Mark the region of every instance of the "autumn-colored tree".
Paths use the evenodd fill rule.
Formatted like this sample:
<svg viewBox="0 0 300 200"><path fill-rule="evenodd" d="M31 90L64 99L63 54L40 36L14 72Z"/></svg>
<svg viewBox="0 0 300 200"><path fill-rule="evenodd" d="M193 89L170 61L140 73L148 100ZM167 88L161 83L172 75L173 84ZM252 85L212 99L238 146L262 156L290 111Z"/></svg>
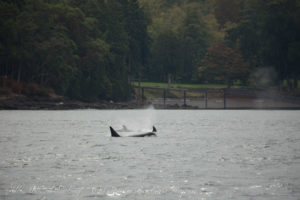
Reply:
<svg viewBox="0 0 300 200"><path fill-rule="evenodd" d="M245 83L248 79L250 70L248 63L244 62L239 51L239 50L230 48L226 46L222 43L217 43L209 49L203 61L203 65L198 68L199 77L204 80L213 81L221 81L227 84L228 88L232 86L233 82L238 80Z"/></svg>

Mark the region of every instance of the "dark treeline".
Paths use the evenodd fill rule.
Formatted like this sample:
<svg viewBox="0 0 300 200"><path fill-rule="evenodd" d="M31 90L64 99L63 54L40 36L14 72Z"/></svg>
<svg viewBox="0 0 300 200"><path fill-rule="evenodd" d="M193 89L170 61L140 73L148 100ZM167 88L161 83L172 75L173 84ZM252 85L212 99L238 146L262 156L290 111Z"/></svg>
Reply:
<svg viewBox="0 0 300 200"><path fill-rule="evenodd" d="M20 1L0 0L1 26L0 35L1 41L0 45L1 51L1 75L22 83L35 83L42 87L49 87L54 89L56 93L83 100L111 99L116 100L125 100L129 98L132 90L128 80L128 74L136 75L141 67L146 62L149 39L147 33L147 21L136 0L88 0L84 1L76 0L55 1L43 0L26 0Z"/></svg>
<svg viewBox="0 0 300 200"><path fill-rule="evenodd" d="M0 67L1 85L5 85L4 78L14 81L19 92L26 91L27 85L35 85L41 88L51 88L58 94L81 100L125 100L131 98L133 90L129 81L140 79L150 81L166 81L170 76L174 82L195 83L226 83L229 87L234 83L257 86L266 85L282 86L283 80L287 82L289 88L296 88L300 73L300 4L298 0L136 0L16 0L0 0Z"/></svg>

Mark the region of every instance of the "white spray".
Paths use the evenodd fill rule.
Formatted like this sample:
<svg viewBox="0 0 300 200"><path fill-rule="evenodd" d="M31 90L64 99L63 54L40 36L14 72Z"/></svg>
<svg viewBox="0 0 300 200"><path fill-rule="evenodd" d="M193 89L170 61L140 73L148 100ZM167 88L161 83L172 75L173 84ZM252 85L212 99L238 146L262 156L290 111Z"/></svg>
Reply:
<svg viewBox="0 0 300 200"><path fill-rule="evenodd" d="M156 111L152 105L150 105L150 106L144 109L138 110L126 110L126 115L119 116L121 117L119 127L122 128L124 124L129 130L130 130L134 132L146 132L152 130L152 127L155 126L156 118Z"/></svg>

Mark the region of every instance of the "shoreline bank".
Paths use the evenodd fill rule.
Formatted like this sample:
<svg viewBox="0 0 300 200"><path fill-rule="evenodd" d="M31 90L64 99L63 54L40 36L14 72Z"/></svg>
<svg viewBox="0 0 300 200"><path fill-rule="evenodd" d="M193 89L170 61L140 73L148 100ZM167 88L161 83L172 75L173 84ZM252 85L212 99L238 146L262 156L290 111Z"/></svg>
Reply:
<svg viewBox="0 0 300 200"><path fill-rule="evenodd" d="M121 109L142 109L149 108L150 106L156 109L179 109L202 110L300 110L300 104L290 104L288 105L284 102L280 102L277 104L269 104L254 106L253 104L254 100L251 98L241 100L237 99L231 99L232 103L225 108L217 104L212 107L206 107L195 105L184 105L179 101L175 103L169 103L163 104L162 102L158 103L154 101L144 101L143 103L139 103L135 100L124 102L101 101L97 102L86 102L75 100L71 100L63 97L57 98L33 97L34 98L22 97L0 97L0 110L65 110L88 109L110 109L114 110Z"/></svg>
<svg viewBox="0 0 300 200"><path fill-rule="evenodd" d="M63 110L86 109L134 109L139 107L132 102L110 102L106 101L92 102L86 102L75 100L68 99L63 97L59 98L53 98L35 97L31 98L25 97L15 97L11 98L0 98L0 110Z"/></svg>

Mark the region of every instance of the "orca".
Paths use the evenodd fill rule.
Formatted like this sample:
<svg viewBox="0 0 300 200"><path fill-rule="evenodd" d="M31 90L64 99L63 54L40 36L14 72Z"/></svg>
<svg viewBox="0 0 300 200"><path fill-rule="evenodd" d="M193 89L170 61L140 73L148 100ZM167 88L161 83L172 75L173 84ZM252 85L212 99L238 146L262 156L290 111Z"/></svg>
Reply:
<svg viewBox="0 0 300 200"><path fill-rule="evenodd" d="M157 129L156 131L156 129L153 125L153 129L152 132L148 132L135 135L127 136L130 137L143 137L156 136ZM111 137L122 137L113 129L110 125Z"/></svg>

